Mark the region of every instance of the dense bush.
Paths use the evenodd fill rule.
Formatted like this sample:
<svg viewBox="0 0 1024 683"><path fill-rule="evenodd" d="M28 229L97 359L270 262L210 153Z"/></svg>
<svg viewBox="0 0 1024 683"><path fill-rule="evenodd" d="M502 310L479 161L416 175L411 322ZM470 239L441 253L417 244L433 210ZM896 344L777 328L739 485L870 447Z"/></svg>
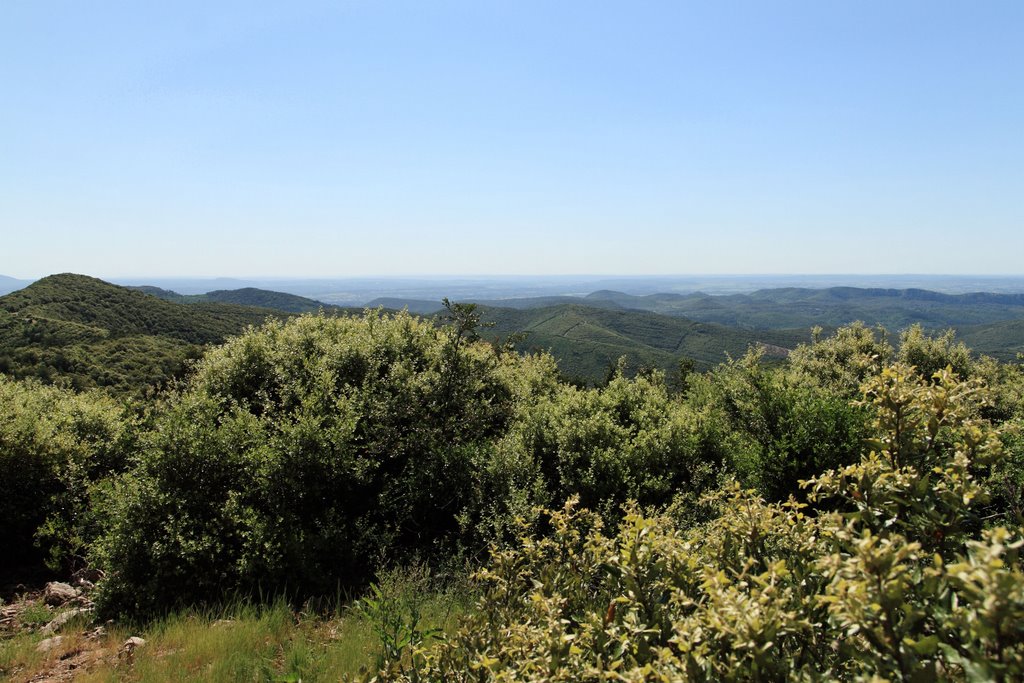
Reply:
<svg viewBox="0 0 1024 683"><path fill-rule="evenodd" d="M0 546L3 550L0 568L34 564L45 558L56 569L81 561L86 546L97 532L89 499L94 484L115 472L125 469L134 448L135 431L132 420L124 414L120 406L102 395L92 394L77 395L54 387L45 387L33 382L17 382L0 375L0 480L3 490L0 496Z"/></svg>
<svg viewBox="0 0 1024 683"><path fill-rule="evenodd" d="M970 351L964 343L956 341L955 332L952 328L941 335L933 337L925 333L919 324L908 328L901 333L897 359L901 362L916 367L923 376L928 377L948 367L961 378L966 378L972 375L974 364Z"/></svg>
<svg viewBox="0 0 1024 683"><path fill-rule="evenodd" d="M927 381L904 365L895 365L867 383L864 397L874 410L874 446L857 462L808 481L811 498L832 500L837 510L813 516L799 503L772 504L735 486L712 498L721 514L708 524L689 532L678 530L668 518L644 516L633 508L614 532L606 535L600 517L572 505L552 515L549 536L525 536L517 548L498 549L476 579L482 598L455 635L432 648L421 648L383 667L379 680L712 681L801 680L1020 680L1024 673L1024 579L1020 551L1024 544L1020 529L982 528L986 491L980 473L1002 457L999 430L977 415L986 395L977 383L961 382L948 370Z"/></svg>
<svg viewBox="0 0 1024 683"><path fill-rule="evenodd" d="M882 328L872 329L859 322L839 328L832 336L822 337L822 328L814 328L812 336L812 343L800 345L791 352L788 359L790 368L806 383L822 386L836 391L847 396L855 396L863 382L875 375L891 360L895 351L886 339L887 332Z"/></svg>
<svg viewBox="0 0 1024 683"><path fill-rule="evenodd" d="M850 464L856 460L868 435L868 410L851 403L840 383L809 381L802 371L766 368L762 363L759 352L751 351L745 357L725 363L693 385L688 401L725 424L717 430L727 439L727 464L743 486L756 489L770 501L783 501L792 495L801 495L798 482L830 468ZM847 376L849 363L842 359L820 367L818 377Z"/></svg>
<svg viewBox="0 0 1024 683"><path fill-rule="evenodd" d="M628 379L620 373L601 389L583 389L566 385L532 405L501 446L515 449L540 470L546 493L544 502L558 506L571 497L578 497L583 505L612 519L618 516L622 505L630 500L646 505L664 506L678 496L689 496L715 486L725 455L726 435L717 429L723 424L706 419L679 398L669 393L662 375L656 372Z"/></svg>
<svg viewBox="0 0 1024 683"><path fill-rule="evenodd" d="M495 459L494 442L504 434L524 404L555 388L555 368L549 358L521 358L466 339L471 330L452 327L440 329L403 313L392 316L372 312L359 319L309 315L284 324L273 321L210 352L148 438L142 461L113 494L112 525L96 552L98 560L113 573L104 590L103 605L110 611L146 612L183 602L219 600L228 592L287 591L309 595L364 581L378 564L415 555L432 558L459 550L461 522L484 519L485 489L493 495L509 475Z"/></svg>

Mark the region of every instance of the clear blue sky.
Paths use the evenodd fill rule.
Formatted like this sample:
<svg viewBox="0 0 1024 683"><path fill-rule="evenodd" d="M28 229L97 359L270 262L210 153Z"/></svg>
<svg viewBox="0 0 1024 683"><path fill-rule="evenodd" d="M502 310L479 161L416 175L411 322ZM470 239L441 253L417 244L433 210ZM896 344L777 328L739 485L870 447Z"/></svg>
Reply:
<svg viewBox="0 0 1024 683"><path fill-rule="evenodd" d="M0 6L0 273L26 278L67 270L95 275L353 276L375 274L1024 273L1024 2L811 0L803 2L599 2L524 1L180 2L4 0Z"/></svg>

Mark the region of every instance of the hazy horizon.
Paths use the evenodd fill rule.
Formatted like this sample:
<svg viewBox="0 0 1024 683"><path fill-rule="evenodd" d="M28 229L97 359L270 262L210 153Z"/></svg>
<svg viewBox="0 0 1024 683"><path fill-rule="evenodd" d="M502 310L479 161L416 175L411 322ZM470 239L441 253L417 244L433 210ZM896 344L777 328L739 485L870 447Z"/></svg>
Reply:
<svg viewBox="0 0 1024 683"><path fill-rule="evenodd" d="M526 275L385 276L371 277L299 278L258 276L244 277L166 277L162 276L106 277L88 273L79 273L124 286L154 286L184 294L194 294L251 287L294 294L332 304L360 306L381 298L440 301L444 297L459 300L499 301L505 299L559 296L583 296L601 290L613 290L635 295L704 293L711 294L741 294L759 290L792 287L816 289L842 287L899 289L923 289L949 294L981 292L1004 293L1024 293L1024 276L1006 275L853 274L700 274L652 276L611 274L530 276ZM0 294L15 290L35 279L16 279L17 284L2 281L6 273L0 273Z"/></svg>

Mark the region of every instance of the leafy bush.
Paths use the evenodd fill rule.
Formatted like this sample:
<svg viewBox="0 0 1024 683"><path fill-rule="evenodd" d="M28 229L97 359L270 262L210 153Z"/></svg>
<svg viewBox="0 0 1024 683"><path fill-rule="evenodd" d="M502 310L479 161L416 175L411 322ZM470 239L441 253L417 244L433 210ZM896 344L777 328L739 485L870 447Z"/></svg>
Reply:
<svg viewBox="0 0 1024 683"><path fill-rule="evenodd" d="M334 593L339 584L362 584L380 561L422 556L433 559L459 550L462 523L485 516L484 494L501 494L500 485L487 477L504 466L493 466L494 446L529 398L554 388L554 367L550 360L499 353L486 344L470 342L457 328L440 329L405 314L368 313L360 319L308 315L286 323L270 322L210 352L150 435L141 462L112 495L111 528L97 548L97 556L113 572L104 589L103 604L108 611L142 613L185 602L217 601L228 592L283 591L299 594Z"/></svg>
<svg viewBox="0 0 1024 683"><path fill-rule="evenodd" d="M814 328L811 344L800 344L789 355L789 365L803 381L832 389L846 396L855 396L863 382L875 375L892 359L894 351L886 338L886 332L883 328L871 329L860 321L841 327L831 336L822 339L822 328Z"/></svg>
<svg viewBox="0 0 1024 683"><path fill-rule="evenodd" d="M897 361L914 366L923 376L928 377L948 367L961 378L971 377L974 364L970 351L964 343L955 341L955 330L950 329L940 336L932 337L925 333L918 323L901 332Z"/></svg>
<svg viewBox="0 0 1024 683"><path fill-rule="evenodd" d="M728 464L743 486L756 489L769 500L782 501L793 495L801 495L798 482L834 467L856 462L868 432L868 411L851 403L841 388L809 381L802 373L764 367L759 351L752 351L744 357L721 365L690 392L690 403L702 406L704 411L717 415L726 426L719 430L728 436Z"/></svg>
<svg viewBox="0 0 1024 683"><path fill-rule="evenodd" d="M927 381L905 365L895 365L865 384L865 400L875 410L875 445L857 462L806 482L812 498L834 501L837 510L810 516L803 503L768 504L752 492L733 486L709 499L721 512L715 520L690 532L677 529L667 517L647 517L632 507L614 533L606 534L599 516L570 505L550 515L551 535L525 536L516 548L495 549L489 564L475 576L482 598L451 639L419 652L420 669L411 675L382 670L383 680L625 680L1019 680L1024 674L1024 584L1021 531L999 527L982 530L980 518L987 495L980 472L1002 457L999 430L977 415L986 395L978 383L960 381L948 370Z"/></svg>
<svg viewBox="0 0 1024 683"><path fill-rule="evenodd" d="M3 493L0 497L0 547L5 548L0 564L12 567L47 559L55 569L80 561L86 545L97 532L89 503L89 496L95 484L115 472L125 469L134 448L135 433L132 421L115 402L99 394L77 394L29 381L19 382L0 376L0 479L3 483Z"/></svg>
<svg viewBox="0 0 1024 683"><path fill-rule="evenodd" d="M587 507L600 512L609 520L620 516L620 506L630 499L645 505L665 506L677 497L699 493L715 486L724 456L721 433L677 397L671 395L660 372L654 372L628 379L619 371L604 388L584 389L566 385L530 406L498 448L513 452L536 468L540 502L559 505L574 495Z"/></svg>

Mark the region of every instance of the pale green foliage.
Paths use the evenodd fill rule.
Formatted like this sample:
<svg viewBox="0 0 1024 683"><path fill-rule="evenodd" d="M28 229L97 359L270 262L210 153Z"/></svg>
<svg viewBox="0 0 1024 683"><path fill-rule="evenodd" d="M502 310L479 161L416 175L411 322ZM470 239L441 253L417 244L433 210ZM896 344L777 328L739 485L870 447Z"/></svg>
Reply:
<svg viewBox="0 0 1024 683"><path fill-rule="evenodd" d="M756 489L769 500L782 501L793 495L801 495L797 483L828 468L853 463L857 458L867 434L866 411L853 405L839 390L810 381L802 374L767 368L762 363L762 352L752 349L743 357L723 364L694 383L688 398L689 405L700 408L705 423L711 420L724 446L727 464L744 486Z"/></svg>
<svg viewBox="0 0 1024 683"><path fill-rule="evenodd" d="M894 351L887 341L885 330L869 328L860 321L840 328L833 335L822 340L820 328L814 328L812 344L801 344L789 354L789 362L792 369L806 380L838 391L845 394L853 394L867 378L875 374L892 359Z"/></svg>
<svg viewBox="0 0 1024 683"><path fill-rule="evenodd" d="M675 496L700 492L714 486L724 453L720 422L705 419L699 410L671 395L661 374L656 372L629 379L618 372L603 389L583 389L563 384L524 409L522 417L496 447L499 451L533 464L537 471L538 502L560 505L574 495L586 506L610 518L618 515L620 506L630 499L645 505L664 505Z"/></svg>
<svg viewBox="0 0 1024 683"><path fill-rule="evenodd" d="M896 359L901 362L916 367L923 376L931 377L933 373L948 367L962 378L970 377L973 364L970 351L963 342L956 342L955 331L951 329L939 336L933 337L925 333L920 324L915 324L903 331L900 336L899 349Z"/></svg>
<svg viewBox="0 0 1024 683"><path fill-rule="evenodd" d="M95 482L124 468L134 448L134 422L115 401L99 393L79 395L69 391L40 385L34 381L17 382L0 375L0 521L0 546L5 550L0 565L34 560L33 546L35 541L55 569L80 562L85 546L96 532L89 504Z"/></svg>
<svg viewBox="0 0 1024 683"><path fill-rule="evenodd" d="M524 535L517 548L495 549L490 564L476 576L482 594L477 608L448 642L420 652L422 667L408 678L457 681L896 680L1019 680L1024 674L1024 578L1021 571L1021 530L998 527L982 532L979 514L987 496L981 472L1002 456L999 431L979 415L986 396L978 382L958 380L948 369L927 380L899 363L866 382L863 398L875 413L876 440L860 462L822 475L808 482L812 500L833 508L813 515L803 503L767 504L751 492L732 486L708 501L720 514L706 525L684 533L663 517L647 517L632 507L614 533L606 535L599 517L570 505L551 515L549 536Z"/></svg>
<svg viewBox="0 0 1024 683"><path fill-rule="evenodd" d="M356 610L371 625L380 645L376 667L390 666L399 671L406 671L407 658L414 667L417 663L416 656L427 642L438 637L443 630L424 625L424 611L428 601L437 597L429 572L423 564L415 564L407 567L378 571L376 580L369 585L368 594L356 602Z"/></svg>

